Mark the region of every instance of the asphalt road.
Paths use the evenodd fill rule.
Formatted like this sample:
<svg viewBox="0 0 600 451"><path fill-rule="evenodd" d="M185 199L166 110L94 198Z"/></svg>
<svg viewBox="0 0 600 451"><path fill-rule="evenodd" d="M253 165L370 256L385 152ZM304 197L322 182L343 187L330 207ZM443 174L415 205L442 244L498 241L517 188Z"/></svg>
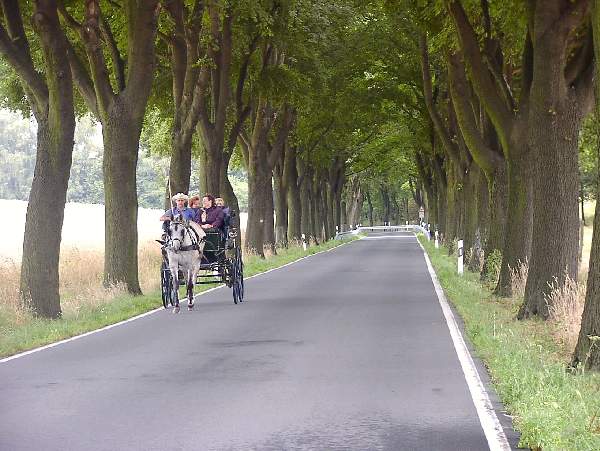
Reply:
<svg viewBox="0 0 600 451"><path fill-rule="evenodd" d="M163 310L114 328L0 364L0 450L281 450L285 449L348 450L485 450L488 445L419 245L411 234L397 234L393 237L374 235L246 281L246 303L233 305L229 289L221 288L197 298L195 311L175 315Z"/></svg>

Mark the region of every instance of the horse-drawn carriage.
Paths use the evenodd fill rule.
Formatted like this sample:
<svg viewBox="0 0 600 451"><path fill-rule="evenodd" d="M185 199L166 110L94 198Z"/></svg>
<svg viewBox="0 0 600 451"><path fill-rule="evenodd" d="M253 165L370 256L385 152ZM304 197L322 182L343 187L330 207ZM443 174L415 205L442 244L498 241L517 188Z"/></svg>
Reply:
<svg viewBox="0 0 600 451"><path fill-rule="evenodd" d="M187 285L188 303L190 309L193 305L193 284L217 284L222 283L231 288L234 303L242 302L244 294L243 264L241 250L236 240L238 233L234 226L229 225L221 229L210 229L202 230L194 224L177 217L169 226L169 233L166 241L161 241L163 259L161 267L161 289L163 305L166 309L172 306L179 312L178 288L183 285ZM178 272L173 272L176 267Z"/></svg>

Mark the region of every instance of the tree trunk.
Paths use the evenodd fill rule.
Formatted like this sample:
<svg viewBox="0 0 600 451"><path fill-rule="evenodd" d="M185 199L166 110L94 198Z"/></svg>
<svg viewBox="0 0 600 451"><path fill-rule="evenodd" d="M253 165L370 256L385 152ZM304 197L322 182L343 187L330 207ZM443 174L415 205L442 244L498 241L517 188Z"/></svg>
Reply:
<svg viewBox="0 0 600 451"><path fill-rule="evenodd" d="M458 181L454 163L449 162L447 173L446 177L447 177L446 214L446 221L444 241L448 248L449 255L453 254L454 250L454 241L457 237L458 219L459 214L458 207Z"/></svg>
<svg viewBox="0 0 600 451"><path fill-rule="evenodd" d="M287 237L288 241L299 241L301 237L301 209L299 179L297 164L297 148L294 146L286 145L284 156L284 171L283 176L285 184L287 187L288 223Z"/></svg>
<svg viewBox="0 0 600 451"><path fill-rule="evenodd" d="M531 165L529 153L524 150L513 151L508 163L509 189L505 241L502 253L502 262L499 279L495 292L498 296L509 297L513 295L510 271L516 269L519 264L530 260L532 237L532 200ZM512 149L517 149L519 144L515 142Z"/></svg>
<svg viewBox="0 0 600 451"><path fill-rule="evenodd" d="M382 201L382 207L383 209L382 214L382 218L384 225L388 225L390 222L390 206L389 193L386 186L380 184L380 193Z"/></svg>
<svg viewBox="0 0 600 451"><path fill-rule="evenodd" d="M277 254L275 245L276 241L274 223L274 196L272 184L272 177L269 177L267 192L265 194L265 205L264 210L265 214L264 231L264 245L273 255Z"/></svg>
<svg viewBox="0 0 600 451"><path fill-rule="evenodd" d="M297 184L297 179L289 184L288 197L288 240L292 241L296 241L300 240L302 232L302 207L300 193L300 189Z"/></svg>
<svg viewBox="0 0 600 451"><path fill-rule="evenodd" d="M104 152L103 169L105 196L105 249L104 282L108 285L124 283L131 294L141 294L138 278L138 265L137 254L138 238L137 223L138 207L136 183L136 171L141 124L136 128L135 121L126 119L131 116L124 106L116 102L112 109L110 116L103 122L103 132Z"/></svg>
<svg viewBox="0 0 600 451"><path fill-rule="evenodd" d="M477 188L477 215L475 227L475 234L473 246L473 251L471 259L469 263L469 270L473 272L479 272L483 266L484 262L484 254L483 249L488 235L489 221L489 202L488 181L483 171L480 172Z"/></svg>
<svg viewBox="0 0 600 451"><path fill-rule="evenodd" d="M0 57L15 71L27 96L27 100L38 124L36 158L34 173L28 201L23 242L19 293L24 304L30 307L35 315L54 319L61 315L59 288L59 256L67 188L71 168L75 122L73 98L73 82L67 56L67 41L60 25L55 2L37 1L32 19L33 28L40 39L43 67L37 68L31 56L19 2L3 2L0 23L3 34L3 41L0 45ZM10 215L5 221L11 221Z"/></svg>
<svg viewBox="0 0 600 451"><path fill-rule="evenodd" d="M348 211L347 215L350 228L354 228L360 221L360 214L362 210L362 203L364 199L362 188L358 177L354 176L351 180L347 190L348 194Z"/></svg>
<svg viewBox="0 0 600 451"><path fill-rule="evenodd" d="M275 237L277 246L283 248L287 248L288 244L287 241L288 219L288 195L286 187L283 182L283 177L277 168L273 171L275 210L276 214Z"/></svg>
<svg viewBox="0 0 600 451"><path fill-rule="evenodd" d="M496 166L493 176L487 179L489 198L489 226L485 248L485 258L491 255L494 250L502 251L504 245L506 232L506 218L508 207L508 179L506 166L503 164Z"/></svg>
<svg viewBox="0 0 600 451"><path fill-rule="evenodd" d="M321 182L320 190L322 198L322 216L325 233L325 239L330 240L335 235L332 231L332 224L330 212L330 198L331 194L327 182L323 179Z"/></svg>
<svg viewBox="0 0 600 451"><path fill-rule="evenodd" d="M265 208L270 197L267 197L269 188L269 177L259 169L249 178L248 205L248 217L246 231L246 241L245 245L247 250L255 253L264 259L264 223L266 219L266 215Z"/></svg>
<svg viewBox="0 0 600 451"><path fill-rule="evenodd" d="M344 231L343 227L342 208L341 192L333 192L334 198L334 220L335 226L337 231L342 232Z"/></svg>
<svg viewBox="0 0 600 451"><path fill-rule="evenodd" d="M549 310L547 295L551 291L550 284L562 288L567 277L577 280L578 224L579 220L578 211L579 174L578 169L578 139L582 121L593 97L591 87L593 64L591 60L575 78L568 80L567 51L567 39L578 26L577 22L566 21L561 5L553 3L537 4L535 14L536 23L533 36L534 58L528 122L528 138L532 161L536 161L533 173L533 236L531 258L523 305L519 312L519 319L536 315L547 319ZM564 20L564 25L556 30L556 24Z"/></svg>
<svg viewBox="0 0 600 451"><path fill-rule="evenodd" d="M346 213L347 211L346 206L346 202L342 200L341 201L341 216L342 214L341 223L341 230L343 231L347 231L348 229L348 223Z"/></svg>
<svg viewBox="0 0 600 451"><path fill-rule="evenodd" d="M181 134L174 130L171 145L172 150L170 163L169 174L170 193L169 197L177 193L188 193L190 188L191 166L191 152L192 144L191 140L185 139Z"/></svg>
<svg viewBox="0 0 600 451"><path fill-rule="evenodd" d="M301 182L299 187L300 191L301 215L301 235L303 235L307 241L310 241L311 233L311 215L310 206L311 198L310 187L311 183L310 180L312 176L312 171L308 164L300 159L297 159L298 169L299 169Z"/></svg>
<svg viewBox="0 0 600 451"><path fill-rule="evenodd" d="M219 196L221 187L221 176L223 172L222 164L223 160L222 143L212 143L207 139L204 140L203 159L203 167L201 175L203 178L200 183L204 189L202 194L211 194L216 197Z"/></svg>
<svg viewBox="0 0 600 451"><path fill-rule="evenodd" d="M52 125L58 125L51 130L51 121L38 119L36 165L27 207L21 269L20 294L36 315L54 319L61 315L59 291L59 260L61 236L68 183L72 159L73 139L75 124L71 101L71 111L54 111L56 121Z"/></svg>
<svg viewBox="0 0 600 451"><path fill-rule="evenodd" d="M373 215L373 206L370 193L369 191L366 191L366 194L365 194L367 202L368 208L368 216L369 226L372 227L374 226Z"/></svg>
<svg viewBox="0 0 600 451"><path fill-rule="evenodd" d="M272 205L271 170L267 167L265 143L267 142L261 141L257 145L250 149L248 173L248 219L246 233L246 248L264 258L264 250L265 238L264 234L265 228L265 221L268 220L267 213L268 204Z"/></svg>
<svg viewBox="0 0 600 451"><path fill-rule="evenodd" d="M301 236L304 236L307 241L310 241L311 233L311 226L310 203L310 191L307 180L305 175L302 181L300 190L301 212Z"/></svg>
<svg viewBox="0 0 600 451"><path fill-rule="evenodd" d="M574 354L572 364L575 368L578 364L582 364L587 369L600 370L600 348L597 341L593 344L592 340L598 340L596 338L590 339L590 337L600 337L600 202L596 201L596 205L593 230L593 234L587 282L586 296L585 303L577 345ZM600 178L597 183L597 200L600 195Z"/></svg>
<svg viewBox="0 0 600 451"><path fill-rule="evenodd" d="M317 245L322 241L322 233L323 227L322 216L320 216L322 199L319 187L319 182L316 170L312 179L311 192L312 193L311 200L311 222L312 234Z"/></svg>
<svg viewBox="0 0 600 451"><path fill-rule="evenodd" d="M596 181L596 204L593 228L593 233L585 302L578 341L572 360L572 366L576 368L579 363L587 369L600 370L600 348L596 340L600 335L600 201L600 174ZM600 58L600 0L594 0L592 10L592 17L595 58L597 62ZM600 139L600 125L597 121L600 117L600 68L596 62L595 72L595 93L596 105L595 114L597 139ZM598 143L598 157L600 157L600 141ZM582 222L584 220L582 204Z"/></svg>
<svg viewBox="0 0 600 451"><path fill-rule="evenodd" d="M240 210L239 203L227 174L229 162L229 158L225 158L221 167L221 171L220 184L221 182L220 194L226 205L230 207L230 211L236 213L231 216L231 224L237 229L238 233L236 240L237 245L241 247L241 241L240 214L239 216Z"/></svg>
<svg viewBox="0 0 600 451"><path fill-rule="evenodd" d="M464 209L464 249L469 251L469 266L475 252L475 245L477 232L478 210L478 191L480 186L479 181L481 171L475 163L471 163L468 172L464 178Z"/></svg>
<svg viewBox="0 0 600 451"><path fill-rule="evenodd" d="M530 129L532 136L532 150L535 156L536 166L533 177L534 193L533 228L536 232L533 237L530 263L524 303L519 313L519 318L526 318L535 315L548 318L547 295L550 291L549 284L562 286L567 276L574 280L577 280L578 224L578 134L582 119L580 112L571 109L558 114L556 119L548 117L547 109L532 106L532 110L537 110L538 120L535 124L531 120Z"/></svg>

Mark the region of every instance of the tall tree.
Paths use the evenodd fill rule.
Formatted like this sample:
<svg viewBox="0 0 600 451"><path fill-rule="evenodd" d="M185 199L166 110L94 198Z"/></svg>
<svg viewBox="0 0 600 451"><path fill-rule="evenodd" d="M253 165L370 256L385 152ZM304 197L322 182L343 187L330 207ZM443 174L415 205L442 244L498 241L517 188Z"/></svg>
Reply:
<svg viewBox="0 0 600 451"><path fill-rule="evenodd" d="M600 370L600 347L597 341L600 336L600 200L600 175L597 173L596 186L596 204L593 233L585 302L577 345L571 362L574 367L581 365L589 369ZM597 152L596 157L600 162L600 67L598 63L600 59L600 0L594 0L591 20L593 28L594 48L596 64L595 69L596 74L595 81L595 97L596 101L595 114L595 124L597 136Z"/></svg>
<svg viewBox="0 0 600 451"><path fill-rule="evenodd" d="M169 173L169 193L188 192L191 174L192 144L193 133L199 120L204 93L207 89L208 73L208 67L199 63L206 54L205 47L201 45L202 31L202 23L205 7L204 2L196 0L190 8L183 0L174 0L164 4L171 22L168 32L161 32L160 35L168 44L170 55L170 66L172 77L173 113L173 124L171 140L171 155Z"/></svg>
<svg viewBox="0 0 600 451"><path fill-rule="evenodd" d="M65 6L61 6L61 12L66 20L77 33L79 46L73 45L68 54L73 76L78 88L88 107L102 124L104 148L103 172L105 195L105 245L104 280L106 284L124 283L130 293L141 294L138 277L137 238L137 221L138 205L136 189L136 169L140 136L145 111L153 80L155 64L155 39L157 31L157 18L160 8L158 0L135 1L127 0L121 5L111 4L113 20L123 14L125 19L123 45L127 50L126 56L122 55L119 41L111 28L111 22L101 9L99 0L86 0L83 21L79 23ZM87 58L87 65L80 56L82 52ZM110 55L110 66L105 57L105 53Z"/></svg>
<svg viewBox="0 0 600 451"><path fill-rule="evenodd" d="M578 157L578 145L579 133L584 117L591 107L593 98L593 41L590 23L590 0L536 2L532 15L531 39L533 48L532 69L533 74L530 93L528 140L534 162L533 180L534 192L533 227L536 232L533 238L531 259L523 304L519 313L520 318L535 316L547 318L549 311L547 299L551 284L563 286L567 276L577 280L579 239L578 232L579 219L578 210L579 178Z"/></svg>
<svg viewBox="0 0 600 451"><path fill-rule="evenodd" d="M73 85L67 57L67 41L59 23L56 0L38 0L34 2L32 23L41 47L41 64L36 64L30 48L30 43L24 26L23 13L17 0L1 0L0 5L0 52L17 73L38 126L37 135L37 149L35 170L28 203L23 246L20 286L21 295L37 315L53 318L61 316L58 267L61 237L69 174L71 169L75 123L73 99Z"/></svg>
<svg viewBox="0 0 600 451"><path fill-rule="evenodd" d="M529 165L530 157L527 137L528 121L529 96L531 81L531 42L528 34L525 41L523 57L523 77L518 101L513 98L512 90L504 77L494 75L502 72L494 55L486 56L480 47L477 35L460 1L446 1L459 38L460 46L473 87L496 131L507 163L508 173L508 203L506 235L502 252L503 258L500 278L496 291L500 295L507 296L511 295L510 268L515 268L519 262L524 262L529 259L532 235L532 206L531 192L532 188ZM460 75L457 70L454 75Z"/></svg>

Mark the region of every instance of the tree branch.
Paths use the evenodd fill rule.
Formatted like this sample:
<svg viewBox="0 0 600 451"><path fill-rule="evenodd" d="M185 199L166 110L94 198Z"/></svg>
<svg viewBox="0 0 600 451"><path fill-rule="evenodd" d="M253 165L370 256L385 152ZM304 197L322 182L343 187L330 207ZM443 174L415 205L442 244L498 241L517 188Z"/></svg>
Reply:
<svg viewBox="0 0 600 451"><path fill-rule="evenodd" d="M453 20L459 39L461 48L466 61L472 83L479 97L484 105L504 144L508 145L510 131L513 121L513 113L507 107L493 79L487 66L484 62L475 32L459 0L446 0L447 7Z"/></svg>
<svg viewBox="0 0 600 451"><path fill-rule="evenodd" d="M242 111L238 113L237 117L236 122L231 129L229 135L228 141L225 150L225 154L229 155L233 152L236 142L244 124L244 123L249 116L251 112L251 106L246 106Z"/></svg>
<svg viewBox="0 0 600 451"><path fill-rule="evenodd" d="M256 50L258 45L259 39L259 34L257 33L253 38L250 43L248 51L245 56L241 65L237 82L236 97L236 107L238 111L243 110L243 94L245 83L247 76L250 60L253 54Z"/></svg>
<svg viewBox="0 0 600 451"><path fill-rule="evenodd" d="M275 141L267 158L270 169L274 167L276 163L281 157L288 137L293 125L295 115L291 107L286 104L283 108L283 119L276 136Z"/></svg>
<svg viewBox="0 0 600 451"><path fill-rule="evenodd" d="M100 10L99 7L99 0L86 0L85 15L85 21L81 32L89 62L92 78L97 99L96 102L100 111L105 112L109 109L114 97L114 94L108 73L108 70L101 46L99 23Z"/></svg>
<svg viewBox="0 0 600 451"><path fill-rule="evenodd" d="M29 91L34 96L31 101L37 103L38 108L43 109L48 101L48 88L44 79L35 69L31 56L28 42L23 25L20 9L17 0L2 0L0 3L2 11L6 20L7 30L0 24L0 52L6 59L13 69L17 72Z"/></svg>
<svg viewBox="0 0 600 451"><path fill-rule="evenodd" d="M122 92L125 88L125 65L120 53L109 24L105 20L104 16L100 14L99 28L109 48L113 64L113 69L115 78L117 81L118 90Z"/></svg>
<svg viewBox="0 0 600 451"><path fill-rule="evenodd" d="M436 132L440 138L445 149L449 156L460 165L460 152L456 145L452 140L449 132L442 120L434 104L433 99L432 85L429 61L429 55L427 45L427 39L425 34L420 34L419 40L423 86L423 91L426 105Z"/></svg>
<svg viewBox="0 0 600 451"><path fill-rule="evenodd" d="M456 54L448 57L448 72L452 103L457 117L457 121L468 149L478 166L489 176L493 173L498 164L503 164L501 156L486 144L478 128L471 106L469 89L463 66L460 60L460 55Z"/></svg>
<svg viewBox="0 0 600 451"><path fill-rule="evenodd" d="M558 24L566 33L570 33L573 29L578 27L588 19L591 8L591 4L590 0L576 0L569 2L570 6L565 9L565 10L558 20Z"/></svg>
<svg viewBox="0 0 600 451"><path fill-rule="evenodd" d="M69 40L67 38L67 55L73 79L89 110L97 117L99 117L99 113L96 94L94 88L94 84L90 76L80 58Z"/></svg>
<svg viewBox="0 0 600 451"><path fill-rule="evenodd" d="M158 14L160 10L160 4L158 0L147 0L136 2L129 0L127 4L128 26L128 53L127 64L128 70L124 95L131 100L131 105L135 107L134 116L143 116L145 110L146 102L138 99L147 99L152 85L155 62L155 44Z"/></svg>
<svg viewBox="0 0 600 451"><path fill-rule="evenodd" d="M565 70L565 78L568 86L575 84L577 79L587 70L589 66L594 64L594 52L592 28L590 23L583 43L569 62Z"/></svg>

